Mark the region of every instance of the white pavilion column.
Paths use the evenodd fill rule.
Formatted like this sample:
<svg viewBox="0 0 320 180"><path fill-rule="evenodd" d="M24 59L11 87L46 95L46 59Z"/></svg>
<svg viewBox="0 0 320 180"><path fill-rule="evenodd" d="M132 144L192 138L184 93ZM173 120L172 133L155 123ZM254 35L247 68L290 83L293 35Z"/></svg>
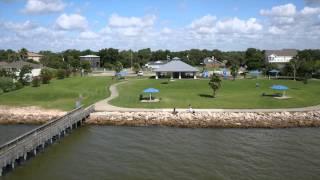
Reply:
<svg viewBox="0 0 320 180"><path fill-rule="evenodd" d="M181 79L181 72L179 72L179 79Z"/></svg>
<svg viewBox="0 0 320 180"><path fill-rule="evenodd" d="M173 80L173 72L171 72L171 78L169 79Z"/></svg>
<svg viewBox="0 0 320 180"><path fill-rule="evenodd" d="M194 75L194 79L197 79L196 74L195 72Z"/></svg>
<svg viewBox="0 0 320 180"><path fill-rule="evenodd" d="M155 80L156 79L160 78L158 76L158 72L156 72Z"/></svg>

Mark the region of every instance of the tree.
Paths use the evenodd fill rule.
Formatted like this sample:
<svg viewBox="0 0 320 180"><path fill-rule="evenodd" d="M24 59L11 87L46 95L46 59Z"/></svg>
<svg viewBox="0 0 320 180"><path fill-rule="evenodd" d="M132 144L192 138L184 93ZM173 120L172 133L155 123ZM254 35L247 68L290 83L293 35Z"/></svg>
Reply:
<svg viewBox="0 0 320 180"><path fill-rule="evenodd" d="M249 48L246 50L245 57L247 61L246 64L247 65L249 70L259 70L263 67L264 61L264 51L259 51L261 50L253 48Z"/></svg>
<svg viewBox="0 0 320 180"><path fill-rule="evenodd" d="M20 59L23 60L27 60L28 56L28 50L26 48L22 48L19 52Z"/></svg>
<svg viewBox="0 0 320 180"><path fill-rule="evenodd" d="M116 72L117 73L121 72L121 71L123 68L123 66L121 62L117 61L115 64L114 69Z"/></svg>
<svg viewBox="0 0 320 180"><path fill-rule="evenodd" d="M115 64L116 60L117 62L119 58L119 51L118 49L110 48L108 49L101 49L98 53L99 57L100 55L101 61L103 67L104 63L108 63Z"/></svg>
<svg viewBox="0 0 320 180"><path fill-rule="evenodd" d="M238 74L239 68L235 63L234 66L233 64L231 68L230 71L231 69L231 74L233 78L233 80L235 80Z"/></svg>
<svg viewBox="0 0 320 180"><path fill-rule="evenodd" d="M141 68L139 64L140 63L134 63L133 66L133 70L136 74L137 73L139 72Z"/></svg>
<svg viewBox="0 0 320 180"><path fill-rule="evenodd" d="M152 53L151 55L151 49L149 48L145 48L147 49L143 49L139 50L137 54L138 54L138 58L139 62L137 63L141 64L145 64L150 61L151 57Z"/></svg>
<svg viewBox="0 0 320 180"><path fill-rule="evenodd" d="M221 87L221 81L220 77L216 74L213 74L213 75L210 80L209 82L209 86L212 88L213 92L213 97L214 99L216 95L216 91Z"/></svg>
<svg viewBox="0 0 320 180"><path fill-rule="evenodd" d="M28 74L31 73L32 67L29 65L24 65L20 70L19 77L19 81L24 85L28 85L30 81L30 76L29 78Z"/></svg>
<svg viewBox="0 0 320 180"><path fill-rule="evenodd" d="M301 64L301 62L297 56L295 57L293 57L290 61L289 63L292 68L293 73L293 77L295 81L296 79L296 75L297 71Z"/></svg>
<svg viewBox="0 0 320 180"><path fill-rule="evenodd" d="M49 84L51 79L52 79L53 75L53 73L47 68L43 68L40 73L41 79L43 84Z"/></svg>
<svg viewBox="0 0 320 180"><path fill-rule="evenodd" d="M91 71L91 66L90 62L86 61L82 61L81 64L81 68L84 69L85 72L87 73Z"/></svg>

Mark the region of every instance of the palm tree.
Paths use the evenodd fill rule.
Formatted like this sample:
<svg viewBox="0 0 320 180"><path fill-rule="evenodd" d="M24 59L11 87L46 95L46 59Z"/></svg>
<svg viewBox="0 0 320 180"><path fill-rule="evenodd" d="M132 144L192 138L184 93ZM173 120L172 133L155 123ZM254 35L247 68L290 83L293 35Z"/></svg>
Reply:
<svg viewBox="0 0 320 180"><path fill-rule="evenodd" d="M209 86L212 88L213 92L213 98L215 98L216 92L221 86L221 80L219 76L215 74L213 74L213 76L211 78L209 82Z"/></svg>
<svg viewBox="0 0 320 180"><path fill-rule="evenodd" d="M21 60L27 60L28 54L28 50L26 48L22 48L19 52L19 57L20 55Z"/></svg>
<svg viewBox="0 0 320 180"><path fill-rule="evenodd" d="M289 63L293 70L293 76L294 80L296 80L296 76L297 70L300 66L301 64L301 59L300 61L298 56L296 56L292 58Z"/></svg>

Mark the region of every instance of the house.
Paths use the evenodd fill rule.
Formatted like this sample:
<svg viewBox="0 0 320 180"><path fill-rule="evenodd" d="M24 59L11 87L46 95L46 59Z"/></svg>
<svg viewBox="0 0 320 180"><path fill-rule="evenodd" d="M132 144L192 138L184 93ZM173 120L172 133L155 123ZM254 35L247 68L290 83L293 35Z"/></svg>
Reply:
<svg viewBox="0 0 320 180"><path fill-rule="evenodd" d="M212 67L216 68L220 67L224 67L226 65L222 62L221 62L218 60L213 56L211 57L206 57L203 61L204 66L207 67Z"/></svg>
<svg viewBox="0 0 320 180"><path fill-rule="evenodd" d="M174 78L178 78L180 79L183 77L194 77L192 78L196 79L196 74L199 70L196 68L185 63L180 60L180 58L175 57L169 62L161 66L157 69L153 71L156 73L156 80L157 78L158 80L159 76L166 75L170 75L171 80L172 79Z"/></svg>
<svg viewBox="0 0 320 180"><path fill-rule="evenodd" d="M265 60L270 63L275 63L282 64L290 62L291 59L297 55L297 50L293 49L285 49L281 50L266 50L265 53Z"/></svg>
<svg viewBox="0 0 320 180"><path fill-rule="evenodd" d="M147 62L149 63L145 64L145 67L151 70L152 71L153 71L157 69L161 66L167 63L167 60L157 60L159 61L155 61Z"/></svg>
<svg viewBox="0 0 320 180"><path fill-rule="evenodd" d="M90 63L91 64L91 68L99 68L100 66L100 56L94 55L86 55L84 56L80 56L80 62L86 61Z"/></svg>
<svg viewBox="0 0 320 180"><path fill-rule="evenodd" d="M40 62L40 60L43 56L43 55L32 52L27 52L27 59L30 59L37 62Z"/></svg>
<svg viewBox="0 0 320 180"><path fill-rule="evenodd" d="M32 69L30 74L27 74L30 78L35 77L40 75L41 69L44 67L40 64L36 64L23 61L15 61L10 63L2 62L0 64L0 69L5 69L6 71L13 72L17 75L15 76L19 76L20 71L23 66L27 65L31 67Z"/></svg>

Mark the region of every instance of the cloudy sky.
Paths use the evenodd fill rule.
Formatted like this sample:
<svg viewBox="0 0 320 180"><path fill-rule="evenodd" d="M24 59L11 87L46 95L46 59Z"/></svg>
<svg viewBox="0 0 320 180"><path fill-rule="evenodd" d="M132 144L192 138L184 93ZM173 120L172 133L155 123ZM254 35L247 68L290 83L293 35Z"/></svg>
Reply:
<svg viewBox="0 0 320 180"><path fill-rule="evenodd" d="M91 49L96 50L110 47L122 49L139 49L149 47L155 50L159 49L182 50L194 48L207 49L234 50L243 50L250 47L265 49L295 48L299 49L312 48L320 48L320 0L269 0L265 1L251 0L163 0L159 1L143 0L90 0L0 0L0 49L19 49L23 47L33 51L46 50L59 51L67 49Z"/></svg>

